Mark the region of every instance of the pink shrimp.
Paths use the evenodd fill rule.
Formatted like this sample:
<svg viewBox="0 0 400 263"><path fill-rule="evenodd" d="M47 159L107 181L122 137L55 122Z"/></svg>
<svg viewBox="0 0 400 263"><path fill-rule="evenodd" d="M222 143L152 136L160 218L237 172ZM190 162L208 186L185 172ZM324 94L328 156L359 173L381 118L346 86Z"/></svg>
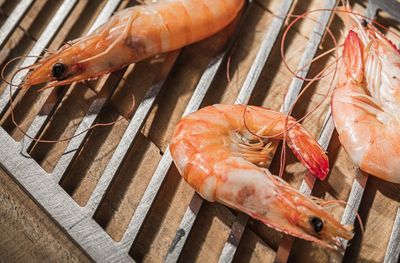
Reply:
<svg viewBox="0 0 400 263"><path fill-rule="evenodd" d="M77 39L64 46L54 54L49 55L31 67L32 71L24 82L23 87L28 87L42 83L49 82L46 87L65 85L78 81L96 78L100 76L117 70L129 64L140 61L158 54L175 50L208 37L221 30L234 20L244 5L244 0L169 0L151 4L132 7L118 12L99 28L88 36Z"/></svg>
<svg viewBox="0 0 400 263"><path fill-rule="evenodd" d="M332 111L335 125L339 134L340 141L355 164L359 166L361 170L391 182L400 183L400 117L399 113L400 107L400 52L391 42L372 25L358 19L353 15L345 15L343 19L352 26L344 43L342 65L339 69L339 83L333 94L332 103Z"/></svg>
<svg viewBox="0 0 400 263"><path fill-rule="evenodd" d="M270 226L285 233L314 242L326 247L339 248L337 237L348 239L352 238L352 227L342 225L320 206L291 187L280 178L272 175L267 169L263 168L270 159L275 144L283 138L285 126L286 115L265 108L239 105L212 105L204 108L183 118L177 126L170 145L171 154L178 169L185 180L201 195L207 200L212 202L217 201L226 205L244 212ZM293 118L289 118L288 125L291 129L287 131L288 145L304 165L314 174L324 178L328 171L328 160L323 150L300 124L296 123ZM265 139L266 135L272 139Z"/></svg>

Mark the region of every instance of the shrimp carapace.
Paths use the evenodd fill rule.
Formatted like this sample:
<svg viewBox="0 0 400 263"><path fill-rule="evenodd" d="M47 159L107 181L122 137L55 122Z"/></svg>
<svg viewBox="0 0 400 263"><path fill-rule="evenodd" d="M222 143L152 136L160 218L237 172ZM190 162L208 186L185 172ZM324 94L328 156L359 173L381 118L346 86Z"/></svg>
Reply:
<svg viewBox="0 0 400 263"><path fill-rule="evenodd" d="M339 82L334 92L332 100L332 114L339 137L341 143L355 164L359 166L361 170L391 182L400 183L400 84L400 54L396 47L381 33L372 25L359 20L354 16L349 16L353 18L352 25L346 38L343 49L342 65L339 69Z"/></svg>
<svg viewBox="0 0 400 263"><path fill-rule="evenodd" d="M217 201L226 205L244 212L278 230L297 237L316 242L324 246L335 248L340 247L336 237L349 239L353 236L352 227L342 225L321 207L311 199L299 193L280 178L272 175L268 170L264 168L271 159L271 155L277 143L283 139L287 115L266 108L240 105L212 105L204 108L183 118L177 125L170 146L171 153L178 170L186 181L201 195L209 201ZM289 146L296 154L300 161L314 174L321 177L325 177L328 171L328 159L324 151L302 126L290 117L287 124L290 128L287 132L287 138Z"/></svg>
<svg viewBox="0 0 400 263"><path fill-rule="evenodd" d="M99 28L87 36L74 40L60 48L56 53L48 55L34 66L32 71L25 80L24 87L50 82L46 87L51 87L69 84L73 82L97 78L102 75L115 71L129 64L163 53L175 50L208 37L223 29L235 19L244 5L245 0L226 0L222 1L208 0L171 0L132 7L118 12Z"/></svg>

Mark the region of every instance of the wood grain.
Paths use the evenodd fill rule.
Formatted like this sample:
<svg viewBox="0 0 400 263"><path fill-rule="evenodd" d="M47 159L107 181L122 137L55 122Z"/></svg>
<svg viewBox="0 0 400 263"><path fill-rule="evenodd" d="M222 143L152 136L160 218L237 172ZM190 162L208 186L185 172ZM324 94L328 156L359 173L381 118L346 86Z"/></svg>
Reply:
<svg viewBox="0 0 400 263"><path fill-rule="evenodd" d="M89 262L87 257L60 229L29 197L29 196L18 187L4 171L0 169L0 262Z"/></svg>

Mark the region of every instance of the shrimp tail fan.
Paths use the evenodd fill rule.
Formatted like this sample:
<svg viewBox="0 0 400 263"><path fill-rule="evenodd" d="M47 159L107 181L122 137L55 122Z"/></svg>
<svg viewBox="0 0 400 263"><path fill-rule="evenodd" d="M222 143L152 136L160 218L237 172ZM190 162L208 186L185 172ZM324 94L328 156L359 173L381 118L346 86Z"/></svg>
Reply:
<svg viewBox="0 0 400 263"><path fill-rule="evenodd" d="M301 163L315 176L321 180L325 179L329 171L329 161L327 156L324 150L318 143L311 139L310 135L301 125L295 125L288 133L288 145L292 151Z"/></svg>

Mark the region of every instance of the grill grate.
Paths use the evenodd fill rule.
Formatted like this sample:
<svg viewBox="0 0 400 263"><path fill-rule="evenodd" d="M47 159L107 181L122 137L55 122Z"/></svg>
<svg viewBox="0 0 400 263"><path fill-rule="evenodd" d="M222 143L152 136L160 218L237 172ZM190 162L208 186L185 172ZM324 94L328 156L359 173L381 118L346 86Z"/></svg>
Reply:
<svg viewBox="0 0 400 263"><path fill-rule="evenodd" d="M33 2L33 0L23 0L16 6L14 10L12 15L3 25L0 30L0 47L3 47L3 45L12 32L17 26L19 22L22 18L23 16L28 10Z"/></svg>
<svg viewBox="0 0 400 263"><path fill-rule="evenodd" d="M129 251L137 238L173 162L168 147L164 153L130 221L121 241L114 241L98 224L93 217L146 121L181 51L176 51L167 55L154 80L141 101L87 203L84 207L80 207L58 184L77 155L87 139L88 132L81 133L86 129L96 123L101 111L109 101L117 85L115 79L120 79L123 72L116 72L101 84L98 94L75 132L76 137L71 140L51 174L45 171L27 154L34 143L28 137L19 142L14 141L3 128L0 128L0 164L51 216L94 261L132 261ZM274 17L265 35L235 103L248 103L274 46L285 23L285 18L294 4L294 0L283 0L278 15ZM186 108L183 116L199 109L214 80L224 64L241 31L240 26L229 44L227 49L212 60L204 71ZM203 200L199 195L194 194L177 230L174 240L165 258L168 263L178 261L203 204ZM54 38L78 2L74 0L64 0L27 56L39 56ZM324 11L320 16L298 66L301 77L306 77L310 69L308 63L316 54L323 38L326 26L331 20L332 12ZM51 91L44 105L28 129L28 134L35 137L41 134L67 91L65 87L61 92ZM220 262L232 262L249 219L247 215L239 213L232 227L219 259ZM357 171L345 211L341 223L352 224L362 199L369 175ZM34 1L30 0L22 0L14 9L12 13L0 29L0 48L4 45L25 14L29 11ZM392 232L385 256L385 262L397 262L400 252L400 208L397 213ZM378 10L386 11L399 21L400 3L393 0L380 1L376 0L369 0L367 13L369 17L374 17ZM304 83L299 78L294 78L284 99L281 111L287 113L293 104ZM318 140L324 149L328 148L334 130L333 119L328 111ZM90 32L104 22L118 7L123 0L109 0L104 6L89 31ZM292 250L293 238L285 236L281 241L275 257L275 262L286 262ZM307 174L300 187L301 192L310 195L314 187L315 178ZM9 94L8 87L0 97L0 116L4 115L9 107ZM29 66L37 60L33 57L28 57L22 61L21 67ZM337 0L326 0L325 8L330 9L336 6ZM28 71L21 71L16 77L17 83L23 79ZM248 11L255 1L250 1L242 20L249 16ZM19 91L12 87L11 91L13 98L17 97ZM343 248L348 245L343 241Z"/></svg>

